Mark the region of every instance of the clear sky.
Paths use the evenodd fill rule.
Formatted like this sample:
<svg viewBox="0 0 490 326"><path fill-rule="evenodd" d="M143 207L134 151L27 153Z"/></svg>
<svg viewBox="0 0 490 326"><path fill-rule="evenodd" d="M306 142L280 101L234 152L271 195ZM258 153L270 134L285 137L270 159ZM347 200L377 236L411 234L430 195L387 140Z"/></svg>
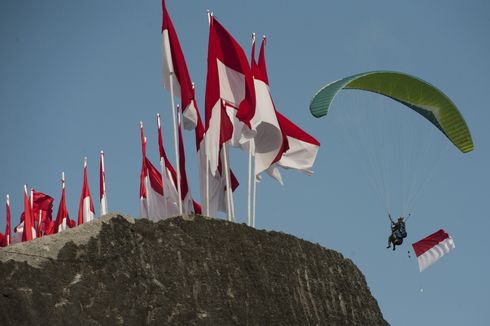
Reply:
<svg viewBox="0 0 490 326"><path fill-rule="evenodd" d="M489 214L490 116L488 105L490 65L490 3L486 1L255 1L168 1L168 8L178 33L192 78L196 84L199 105L203 110L208 30L206 9L210 9L249 53L251 32L268 35L267 58L272 95L279 110L318 139L322 143L312 177L289 171L284 173L285 185L281 186L266 177L258 186L257 228L286 232L336 250L354 261L362 271L387 320L394 325L483 325L488 321L487 311L490 306ZM157 163L155 113L160 112L164 121L167 152L172 153L169 94L161 88L161 1L95 0L74 1L58 0L33 1L3 0L0 5L0 138L3 142L0 163L0 195L10 193L14 224L21 213L23 184L27 184L56 198L55 214L60 194L60 172L66 173L68 210L76 218L82 183L83 156L89 157L89 180L93 197L98 199L98 153L102 148L106 153L106 172L109 209L137 216L138 208L140 162L139 121L145 122L150 158ZM442 135L398 104L356 92L345 92L334 104L330 115L321 119L312 118L308 109L310 98L325 83L356 73L381 69L401 71L429 81L449 96L460 109L472 133L475 151L465 156L447 144ZM457 249L423 273L419 273L416 258L408 258L409 245L442 227L453 236ZM396 142L406 125L416 140L425 145L425 133L435 140L428 154L413 154L422 166L436 164L430 173L411 178L411 162L403 159L405 146ZM411 212L406 243L396 252L385 249L389 228L385 209L395 214ZM236 150L232 154L232 165L242 183L235 197L239 221L246 221L246 156ZM403 210L397 180L402 175L423 185L414 204ZM187 167L193 193L198 193L193 133L186 133ZM356 126L382 137L383 147L359 146ZM380 167L393 175L382 179L388 186L379 197L369 177ZM380 152L381 162L372 172L358 148ZM393 116L380 114L379 108L398 113ZM403 127L397 129L391 119L398 119ZM4 214L2 210L0 228L4 230ZM347 111L353 107L360 107L360 111Z"/></svg>

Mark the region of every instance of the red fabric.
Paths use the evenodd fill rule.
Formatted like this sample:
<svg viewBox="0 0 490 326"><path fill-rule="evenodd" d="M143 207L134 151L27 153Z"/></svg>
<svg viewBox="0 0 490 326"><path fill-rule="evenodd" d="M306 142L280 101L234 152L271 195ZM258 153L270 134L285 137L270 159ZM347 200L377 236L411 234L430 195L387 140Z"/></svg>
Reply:
<svg viewBox="0 0 490 326"><path fill-rule="evenodd" d="M66 219L66 223L69 228L73 228L76 224L75 221L69 218L69 214L66 205L66 197L65 192L64 181L62 181L62 191L61 198L57 215L56 219L53 226L53 233L58 233L58 229L61 224L62 226L63 220L65 217Z"/></svg>
<svg viewBox="0 0 490 326"><path fill-rule="evenodd" d="M179 160L181 179L181 197L182 201L184 200L188 193L189 189L188 185L188 181L186 172L185 157L185 151L181 125L180 120L178 124L179 142Z"/></svg>
<svg viewBox="0 0 490 326"><path fill-rule="evenodd" d="M144 131L143 126L140 126L140 131L142 150L142 166L140 176L140 198L147 198L146 190L145 185L145 179L147 175L146 158L146 143L144 135Z"/></svg>
<svg viewBox="0 0 490 326"><path fill-rule="evenodd" d="M181 94L181 105L184 111L189 105L194 97L194 93L192 89L192 83L188 71L186 63L175 29L166 9L165 0L162 0L162 12L163 16L162 21L162 32L167 29L170 45L170 49L175 77L179 82Z"/></svg>
<svg viewBox="0 0 490 326"><path fill-rule="evenodd" d="M102 152L100 155L99 174L99 189L100 199L101 201L105 193L104 184L105 186L105 174L103 164L104 159L104 155Z"/></svg>
<svg viewBox="0 0 490 326"><path fill-rule="evenodd" d="M159 194L163 196L164 192L163 191L163 185L161 173L159 171L150 161L147 157L145 160L145 165L148 171L149 180L151 188Z"/></svg>
<svg viewBox="0 0 490 326"><path fill-rule="evenodd" d="M80 225L84 223L83 218L83 203L84 199L88 197L90 202L90 210L91 212L95 212L93 205L93 203L90 192L88 181L87 171L87 167L88 166L84 165L84 178L83 183L82 194L80 200L78 216L78 225Z"/></svg>
<svg viewBox="0 0 490 326"><path fill-rule="evenodd" d="M37 237L42 237L40 236L52 234L52 215L54 198L51 197L41 192L33 191L33 205L32 212L35 228L37 233ZM38 222L41 221L41 223Z"/></svg>
<svg viewBox="0 0 490 326"><path fill-rule="evenodd" d="M253 118L255 110L255 92L251 70L246 56L242 48L229 32L212 16L210 18L210 27L208 51L208 69L206 83L205 110L206 130L209 126L212 110L216 102L220 100L220 84L217 65L217 60L219 60L226 66L244 75L245 77L245 97L238 107L237 118L250 128L250 120Z"/></svg>
<svg viewBox="0 0 490 326"><path fill-rule="evenodd" d="M32 220L32 215L30 201L26 191L24 193L24 230L22 236L22 242L27 241L29 241L33 239L32 228L33 223Z"/></svg>
<svg viewBox="0 0 490 326"><path fill-rule="evenodd" d="M442 229L441 229L436 232L419 241L412 244L412 246L414 250L417 257L421 256L423 254L441 242L449 238L449 235Z"/></svg>

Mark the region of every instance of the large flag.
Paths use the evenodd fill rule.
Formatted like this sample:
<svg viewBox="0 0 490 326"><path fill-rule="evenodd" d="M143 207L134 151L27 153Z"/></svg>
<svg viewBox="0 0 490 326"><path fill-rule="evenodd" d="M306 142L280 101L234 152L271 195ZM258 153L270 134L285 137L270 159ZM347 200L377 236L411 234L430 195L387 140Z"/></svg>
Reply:
<svg viewBox="0 0 490 326"><path fill-rule="evenodd" d="M288 142L280 127L276 113L275 106L270 93L264 50L265 44L265 37L263 38L260 50L258 65L255 59L255 36L253 36L252 52L251 59L252 71L254 78L254 83L256 98L256 104L255 113L252 119L252 128L256 130L257 134L254 138L255 154L255 174L258 175L269 168L276 160L279 154L288 149Z"/></svg>
<svg viewBox="0 0 490 326"><path fill-rule="evenodd" d="M95 217L95 212L92 199L90 192L88 181L87 170L87 157L84 160L84 176L82 192L80 200L78 215L78 225L88 222L92 221Z"/></svg>
<svg viewBox="0 0 490 326"><path fill-rule="evenodd" d="M7 193L6 200L6 227L4 237L2 244L3 247L7 246L11 244L11 219L10 200L9 196Z"/></svg>
<svg viewBox="0 0 490 326"><path fill-rule="evenodd" d="M54 223L52 220L52 215L54 198L50 196L40 192L33 190L32 195L32 214L34 222L37 237L41 237L44 235L49 235L54 233Z"/></svg>
<svg viewBox="0 0 490 326"><path fill-rule="evenodd" d="M292 122L276 110L277 117L281 128L286 137L288 143L288 147L283 146L283 151L279 153L271 167L267 170L268 174L277 180L282 184L282 178L278 168L293 169L300 171L308 175L313 175L312 167L315 161L320 144L316 139L297 126Z"/></svg>
<svg viewBox="0 0 490 326"><path fill-rule="evenodd" d="M65 183L64 173L62 173L62 192L58 211L57 216L55 221L54 232L54 233L58 233L63 231L69 228L72 228L76 226L76 222L73 220L69 218L69 214L66 206Z"/></svg>
<svg viewBox="0 0 490 326"><path fill-rule="evenodd" d="M222 129L232 126L231 122L226 111L227 106L236 108L236 118L244 124L243 132L246 137L254 136L251 123L255 109L255 94L252 73L246 56L242 48L229 32L210 14L210 26L208 52L208 67L206 83L205 110L206 134L206 140L205 144L211 172L213 176L217 173L220 154L221 144L230 139L224 139L222 135L232 135L228 129L224 134Z"/></svg>
<svg viewBox="0 0 490 326"><path fill-rule="evenodd" d="M417 257L420 272L421 272L445 255L455 248L455 245L453 240L442 228L436 232L417 242L412 244L414 250Z"/></svg>
<svg viewBox="0 0 490 326"><path fill-rule="evenodd" d="M27 241L29 241L36 237L36 233L33 224L31 205L27 191L27 186L24 186L24 219L23 223L16 228L18 232L22 232L22 242Z"/></svg>
<svg viewBox="0 0 490 326"><path fill-rule="evenodd" d="M162 28L163 78L165 88L171 91L170 82L170 75L172 72L172 87L174 95L181 98L182 113L184 118L184 128L189 129L195 128L197 121L197 108L194 101L194 93L192 90L192 83L188 71L185 59L174 27L166 8L165 0L162 0L162 13L163 11Z"/></svg>
<svg viewBox="0 0 490 326"><path fill-rule="evenodd" d="M108 213L107 202L106 192L105 181L105 168L104 153L102 150L100 153L100 161L99 172L100 178L99 178L100 200L100 215L102 216L107 214Z"/></svg>

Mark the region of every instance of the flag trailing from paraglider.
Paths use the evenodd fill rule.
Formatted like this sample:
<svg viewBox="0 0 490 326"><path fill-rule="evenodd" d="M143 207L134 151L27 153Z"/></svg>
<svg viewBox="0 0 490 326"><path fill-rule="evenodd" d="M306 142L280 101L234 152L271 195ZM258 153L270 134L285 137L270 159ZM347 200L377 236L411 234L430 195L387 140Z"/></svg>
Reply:
<svg viewBox="0 0 490 326"><path fill-rule="evenodd" d="M430 235L419 241L412 244L414 250L417 257L420 272L424 271L428 267L455 248L455 244L451 236L442 229L441 229L436 232Z"/></svg>

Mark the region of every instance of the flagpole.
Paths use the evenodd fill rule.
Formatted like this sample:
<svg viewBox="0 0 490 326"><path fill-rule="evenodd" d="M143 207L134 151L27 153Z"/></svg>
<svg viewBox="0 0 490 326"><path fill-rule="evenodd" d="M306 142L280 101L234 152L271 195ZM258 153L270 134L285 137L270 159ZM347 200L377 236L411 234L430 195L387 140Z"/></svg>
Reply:
<svg viewBox="0 0 490 326"><path fill-rule="evenodd" d="M101 199L101 208L100 206L101 212L100 211L101 216L108 214L107 213L107 200L106 196L105 177L105 170L104 151L102 150L100 151L101 171L101 177L102 185L103 195Z"/></svg>
<svg viewBox="0 0 490 326"><path fill-rule="evenodd" d="M176 161L177 179L177 184L179 199L179 212L182 217L183 211L182 205L181 190L181 182L180 165L180 161L178 153L178 144L177 129L176 114L174 97L173 86L173 72L169 72L170 85L171 103L172 109L172 113L174 133L174 144Z"/></svg>
<svg viewBox="0 0 490 326"><path fill-rule="evenodd" d="M224 164L225 173L226 185L226 193L227 205L228 221L232 221L231 202L232 198L230 194L231 186L229 170L228 162L227 147L227 143L223 144L223 149L222 153Z"/></svg>
<svg viewBox="0 0 490 326"><path fill-rule="evenodd" d="M166 172L165 159L162 155L162 157L160 157L160 163L162 182L162 188L164 200L164 204L165 218L169 218L168 212L168 208L167 204L168 194L165 188L166 186L168 191L168 185L166 181L165 180ZM161 127L161 122L160 115L161 114L157 113L157 127L159 135L157 136L162 138L162 145L161 145L163 148L163 137Z"/></svg>
<svg viewBox="0 0 490 326"><path fill-rule="evenodd" d="M8 211L8 216L10 216L10 198L8 193L6 196L6 204ZM9 226L8 232L6 232L7 242L7 246L10 245L10 237L9 233L11 232L10 225Z"/></svg>
<svg viewBox="0 0 490 326"><path fill-rule="evenodd" d="M255 219L256 201L256 190L257 186L256 173L256 167L254 163L253 187L253 194L252 213L252 227L255 228ZM254 144L254 142L252 142L252 146L255 147ZM255 148L252 149L255 150Z"/></svg>

